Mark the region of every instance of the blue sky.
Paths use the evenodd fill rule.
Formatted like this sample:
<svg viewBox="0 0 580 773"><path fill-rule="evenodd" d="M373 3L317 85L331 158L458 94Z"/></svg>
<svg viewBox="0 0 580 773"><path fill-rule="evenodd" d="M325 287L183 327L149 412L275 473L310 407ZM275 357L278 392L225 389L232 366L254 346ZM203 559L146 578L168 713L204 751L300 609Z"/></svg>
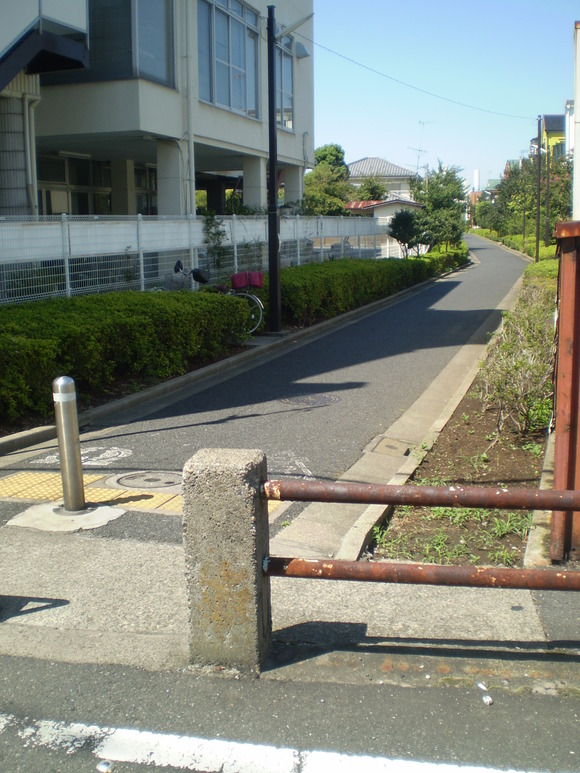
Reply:
<svg viewBox="0 0 580 773"><path fill-rule="evenodd" d="M473 0L467 3L457 0L314 0L314 59L315 81L315 147L335 142L344 148L347 163L369 156L378 156L415 171L418 167L444 165L461 167L470 187L474 185L474 170L479 170L480 188L501 174L507 160L528 152L530 139L536 135L538 114L564 114L565 100L574 98L574 24L580 17L580 0Z"/></svg>

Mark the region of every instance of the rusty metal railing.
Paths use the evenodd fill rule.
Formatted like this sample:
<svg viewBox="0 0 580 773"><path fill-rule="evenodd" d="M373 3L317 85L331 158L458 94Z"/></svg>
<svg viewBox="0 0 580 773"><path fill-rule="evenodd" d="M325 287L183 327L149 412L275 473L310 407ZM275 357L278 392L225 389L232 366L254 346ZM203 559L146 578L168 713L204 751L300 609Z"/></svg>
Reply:
<svg viewBox="0 0 580 773"><path fill-rule="evenodd" d="M269 500L390 505L457 506L479 507L493 509L557 510L567 512L580 510L580 490L563 490L507 489L500 487L451 486L445 487L421 486L404 486L290 479L266 481L262 487L263 496ZM580 590L580 573L561 569L525 569L520 568L445 566L429 564L388 562L370 562L282 557L269 557L264 568L266 575L275 576L400 583L498 588L556 590Z"/></svg>
<svg viewBox="0 0 580 773"><path fill-rule="evenodd" d="M557 223L556 230L560 260L558 287L558 314L555 380L555 434L554 457L554 488L567 489L578 489L580 485L580 424L578 420L580 399L580 221ZM580 507L573 511L555 508L552 514L550 554L551 559L557 561L569 556L573 558L580 558Z"/></svg>

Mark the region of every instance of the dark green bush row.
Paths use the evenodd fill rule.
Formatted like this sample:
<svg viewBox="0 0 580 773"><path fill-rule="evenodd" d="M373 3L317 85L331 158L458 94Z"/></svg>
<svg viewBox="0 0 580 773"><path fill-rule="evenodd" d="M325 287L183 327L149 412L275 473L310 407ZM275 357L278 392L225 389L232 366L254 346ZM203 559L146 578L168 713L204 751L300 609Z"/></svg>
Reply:
<svg viewBox="0 0 580 773"><path fill-rule="evenodd" d="M63 299L56 299L0 308L0 418L14 421L29 412L47 415L52 411L52 380L59 375L68 375L75 379L79 393L105 391L121 379L166 378L183 374L192 367L216 359L239 345L243 339L242 332L247 311L244 301L223 295L186 292L162 293L140 293L128 291Z"/></svg>
<svg viewBox="0 0 580 773"><path fill-rule="evenodd" d="M247 308L242 300L212 292L179 292L143 293L127 291L66 299L62 298L0 307L0 420L16 421L29 414L52 415L52 380L58 376L67 375L75 379L78 395L105 393L121 381L171 378L226 354L242 344ZM386 297L464 262L467 256L467 246L463 245L448 254L431 253L429 257L378 261L344 260L284 269L281 273L283 323L288 326L305 326ZM266 275L265 287L259 292L265 304L267 318L268 288Z"/></svg>
<svg viewBox="0 0 580 773"><path fill-rule="evenodd" d="M379 300L464 263L467 257L467 246L463 244L448 254L430 253L428 257L374 261L348 259L288 268L281 273L281 289L283 324L303 327Z"/></svg>
<svg viewBox="0 0 580 773"><path fill-rule="evenodd" d="M527 238L525 243L521 234L498 236L497 233L488 229L478 228L473 231L474 234L502 243L507 247L526 254L530 257L535 258L535 237ZM539 246L538 255L540 261L548 259L554 259L556 254L556 244L551 244L546 247L542 242Z"/></svg>

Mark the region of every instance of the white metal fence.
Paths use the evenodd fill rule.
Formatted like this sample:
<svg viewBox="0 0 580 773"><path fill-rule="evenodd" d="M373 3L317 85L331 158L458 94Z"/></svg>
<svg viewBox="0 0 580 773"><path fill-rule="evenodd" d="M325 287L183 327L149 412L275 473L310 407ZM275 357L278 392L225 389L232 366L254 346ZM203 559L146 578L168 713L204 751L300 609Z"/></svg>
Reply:
<svg viewBox="0 0 580 773"><path fill-rule="evenodd" d="M267 222L266 217L218 217L219 238L207 243L204 217L163 218L159 217L80 217L63 215L59 217L33 218L0 218L0 303L11 303L56 296L68 296L120 289L145 290L163 286L178 259L187 267L199 267L208 270L212 281L224 281L238 270L268 269ZM346 257L374 259L402 257L400 245L388 236L386 226L371 218L282 216L280 222L280 250L282 266Z"/></svg>

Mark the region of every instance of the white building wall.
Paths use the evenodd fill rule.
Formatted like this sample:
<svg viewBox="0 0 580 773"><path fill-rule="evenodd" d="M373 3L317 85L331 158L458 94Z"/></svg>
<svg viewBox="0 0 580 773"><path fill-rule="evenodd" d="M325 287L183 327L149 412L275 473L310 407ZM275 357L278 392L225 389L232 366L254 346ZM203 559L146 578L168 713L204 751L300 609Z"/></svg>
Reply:
<svg viewBox="0 0 580 773"><path fill-rule="evenodd" d="M93 143L101 138L113 148L113 141L134 136L143 142L176 141L180 143L181 189L171 195L171 202L158 202L164 213L179 200L182 208L176 214L184 214L191 209L194 190L190 172L209 171L196 168L190 159L191 148L197 147L196 156L211 149L212 171L243 174L244 158L268 159L268 80L266 34L268 2L252 2L251 7L262 15L259 60L259 119L254 119L200 101L198 88L197 25L197 0L176 0L174 8L175 48L175 89L143 80L126 80L52 86L43 89L43 101L38 112L37 129L41 138L65 141L68 136L74 143L74 150L81 150L81 142ZM285 167L293 168L291 188L297 191L297 174L300 178L306 169L314 165L313 46L305 40L311 56L294 60L294 123L292 131L278 129L278 166L283 179ZM312 13L313 0L294 0L291 4L281 3L276 8L276 22L281 27L289 27ZM310 40L313 36L313 21L309 19L293 33L295 40L301 40L300 33ZM259 197L254 189L250 198L265 203L266 191ZM190 192L185 197L181 188L184 181ZM118 154L131 152L119 144ZM152 143L150 152L154 161L156 150Z"/></svg>

